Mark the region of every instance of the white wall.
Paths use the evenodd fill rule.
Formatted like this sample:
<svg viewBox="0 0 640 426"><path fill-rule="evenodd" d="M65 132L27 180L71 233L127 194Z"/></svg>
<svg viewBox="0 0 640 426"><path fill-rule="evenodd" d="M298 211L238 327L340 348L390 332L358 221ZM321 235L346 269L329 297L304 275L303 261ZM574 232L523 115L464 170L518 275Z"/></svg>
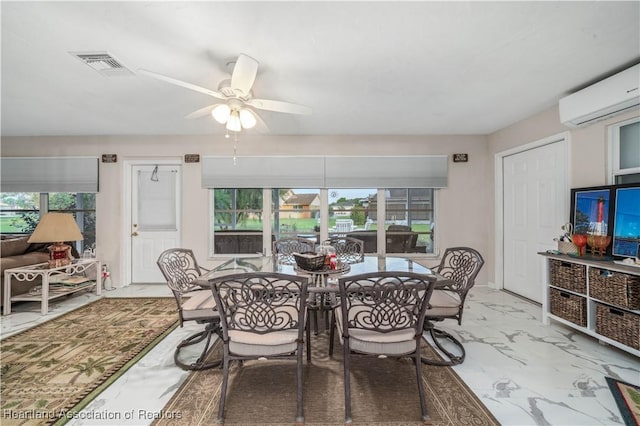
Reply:
<svg viewBox="0 0 640 426"><path fill-rule="evenodd" d="M498 153L540 140L569 130L569 185L568 192L572 188L604 185L608 184L607 178L608 166L608 127L612 125L640 115L639 109L598 122L586 127L577 129L569 129L560 122L558 108L556 106L498 131L488 136L488 156L493 160L494 156ZM495 224L491 221L489 236L489 245L492 249L488 253L487 270L489 283L494 283L495 277L495 243ZM494 181L494 170L492 165L490 172L490 181ZM491 207L491 217L495 216L493 201ZM493 190L491 197L496 198Z"/></svg>
<svg viewBox="0 0 640 426"><path fill-rule="evenodd" d="M487 136L476 135L448 136L433 135L419 136L241 136L238 145L238 155L321 155L325 154L364 155L424 155L469 153L469 163L449 163L449 187L437 193L437 244L440 249L456 245L465 245L477 248L485 258L486 264L478 279L478 284L493 283L495 279L494 170L494 157L497 153L569 130L559 122L558 107L553 107ZM175 159L180 162L187 153L205 155L233 155L233 143L221 136L114 136L2 137L2 156L99 156L106 153L119 155L116 164L100 164L100 191L97 197L97 252L101 259L111 265L112 276L117 286L123 285L121 250L124 223L123 206L124 160L143 159ZM607 126L640 115L636 110L581 129L570 130L570 187L580 187L606 184L608 157ZM204 261L209 251L207 235L209 211L208 191L200 186L200 163L183 165L183 246L192 248L205 267L213 260Z"/></svg>
<svg viewBox="0 0 640 426"><path fill-rule="evenodd" d="M238 155L321 155L325 154L364 155L426 155L464 153L469 154L469 163L449 163L449 187L437 192L436 230L437 245L440 249L455 245L475 246L487 259L492 254L493 194L492 172L493 162L485 136L300 136L253 136L241 135L238 145ZM110 266L115 286L126 284L123 277L122 236L126 234L123 203L124 161L138 159L175 159L181 162L185 154L216 155L233 155L233 142L221 136L63 136L57 137L2 137L2 156L99 156L103 154L117 154L118 162L114 164L100 164L100 191L96 198L97 220L97 255ZM209 202L208 191L200 187L200 164L183 164L183 246L192 248L205 267L213 265L211 259L205 260L209 251L208 234ZM487 282L487 272L493 270L493 264L487 264L478 279L479 285ZM428 265L437 264L433 259Z"/></svg>

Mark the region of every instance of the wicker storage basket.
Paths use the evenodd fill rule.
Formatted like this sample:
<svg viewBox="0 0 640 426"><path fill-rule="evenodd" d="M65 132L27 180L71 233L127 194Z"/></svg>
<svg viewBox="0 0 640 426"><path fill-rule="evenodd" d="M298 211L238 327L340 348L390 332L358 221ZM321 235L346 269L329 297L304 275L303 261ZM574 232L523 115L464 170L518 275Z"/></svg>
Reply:
<svg viewBox="0 0 640 426"><path fill-rule="evenodd" d="M309 271L315 271L323 268L325 260L325 255L321 254L317 254L314 252L306 252L301 254L293 253L293 256L298 267L298 268Z"/></svg>
<svg viewBox="0 0 640 426"><path fill-rule="evenodd" d="M550 288L550 312L554 315L581 326L586 326L586 298L554 288Z"/></svg>
<svg viewBox="0 0 640 426"><path fill-rule="evenodd" d="M591 267L589 270L589 296L598 300L629 309L640 309L640 276L635 276L619 272Z"/></svg>
<svg viewBox="0 0 640 426"><path fill-rule="evenodd" d="M577 246L571 242L565 241L558 241L558 251L559 251L564 254L578 254L579 252Z"/></svg>
<svg viewBox="0 0 640 426"><path fill-rule="evenodd" d="M561 287L579 293L586 294L586 266L554 259L549 259L550 277L550 284L554 286Z"/></svg>
<svg viewBox="0 0 640 426"><path fill-rule="evenodd" d="M640 315L625 311L609 306L602 304L596 302L596 333L614 340L635 349L640 350Z"/></svg>

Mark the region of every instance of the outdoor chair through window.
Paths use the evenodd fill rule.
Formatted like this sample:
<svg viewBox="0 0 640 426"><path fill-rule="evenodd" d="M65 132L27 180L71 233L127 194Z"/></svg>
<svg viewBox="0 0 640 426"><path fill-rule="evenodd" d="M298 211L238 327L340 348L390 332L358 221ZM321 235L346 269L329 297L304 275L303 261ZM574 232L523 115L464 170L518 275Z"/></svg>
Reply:
<svg viewBox="0 0 640 426"><path fill-rule="evenodd" d="M353 231L354 227L354 221L351 219L336 219L335 224L335 232L342 233L350 232Z"/></svg>
<svg viewBox="0 0 640 426"><path fill-rule="evenodd" d="M387 253L400 253L415 252L418 238L418 232L413 232L410 226L404 225L391 224L387 229L386 236L386 249Z"/></svg>
<svg viewBox="0 0 640 426"><path fill-rule="evenodd" d="M199 370L216 367L222 364L220 360L207 361L207 355L212 348L211 343L214 334L220 335L220 317L210 290L196 285L194 281L208 270L199 266L192 250L183 248L174 248L163 251L157 260L157 264L166 280L176 300L181 328L187 320L206 325L204 330L198 332L179 343L174 353L174 362L181 368L187 370ZM194 362L186 363L180 360L180 351L185 347L200 343L205 340L205 344L200 355Z"/></svg>
<svg viewBox="0 0 640 426"><path fill-rule="evenodd" d="M306 306L308 281L308 277L271 272L254 272L228 275L210 279L211 290L221 315L222 340L224 345L223 364L223 379L218 412L218 423L224 423L225 409L230 362L235 360L239 361L261 359L295 359L297 363L297 402L296 423L304 423L303 404L303 364L304 334L306 327ZM269 387L255 392L270 392Z"/></svg>
<svg viewBox="0 0 640 426"><path fill-rule="evenodd" d="M332 237L325 241L325 244L331 245L336 251L336 258L344 264L350 264L359 263L364 261L364 241L351 237Z"/></svg>
<svg viewBox="0 0 640 426"><path fill-rule="evenodd" d="M409 272L374 272L339 279L340 300L333 317L330 338L330 356L333 350L334 329L338 330L339 337L343 345L344 361L345 423L352 423L350 382L351 378L351 357L360 355L380 357L411 357L415 366L418 391L423 422L429 419L427 411L421 368L421 346L425 314L437 277Z"/></svg>
<svg viewBox="0 0 640 426"><path fill-rule="evenodd" d="M463 362L466 354L463 345L458 339L448 332L435 327L434 322L444 321L446 319L455 319L461 325L465 301L469 291L475 285L475 280L484 263L483 257L476 249L465 247L454 247L446 249L439 265L431 269L446 279L442 284L438 285L432 296L429 306L426 312L425 331L428 331L433 343L448 359L443 361L423 358L424 363L432 365L449 366L459 364ZM444 345L448 341L449 345Z"/></svg>
<svg viewBox="0 0 640 426"><path fill-rule="evenodd" d="M273 242L273 254L278 264L295 265L295 258L293 257L293 253L315 252L315 244L314 242L304 238L290 237L292 238L281 238Z"/></svg>

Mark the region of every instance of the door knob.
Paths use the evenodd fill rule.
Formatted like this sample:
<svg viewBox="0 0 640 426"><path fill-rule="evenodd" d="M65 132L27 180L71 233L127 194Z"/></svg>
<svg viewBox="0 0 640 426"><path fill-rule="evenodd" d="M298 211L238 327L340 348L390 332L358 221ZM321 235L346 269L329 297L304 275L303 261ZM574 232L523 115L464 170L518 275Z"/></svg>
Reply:
<svg viewBox="0 0 640 426"><path fill-rule="evenodd" d="M130 235L134 237L139 235L138 234L138 233L134 231L134 232Z"/></svg>

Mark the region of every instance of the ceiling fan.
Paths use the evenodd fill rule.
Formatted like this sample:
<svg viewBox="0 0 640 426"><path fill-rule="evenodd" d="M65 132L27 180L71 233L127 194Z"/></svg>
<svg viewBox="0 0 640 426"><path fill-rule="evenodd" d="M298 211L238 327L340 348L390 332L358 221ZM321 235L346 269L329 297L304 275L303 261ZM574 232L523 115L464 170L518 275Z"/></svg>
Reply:
<svg viewBox="0 0 640 426"><path fill-rule="evenodd" d="M209 89L143 69L137 70L142 74L179 86L205 94L224 101L220 103L216 103L197 110L184 117L190 119L197 118L211 114L216 121L226 125L227 130L236 132L254 127L258 121L264 124L261 118L253 109L295 114L309 115L313 111L309 107L302 105L276 100L254 98L252 89L257 73L258 61L244 54L240 54L233 65L231 77L220 82L217 91Z"/></svg>

